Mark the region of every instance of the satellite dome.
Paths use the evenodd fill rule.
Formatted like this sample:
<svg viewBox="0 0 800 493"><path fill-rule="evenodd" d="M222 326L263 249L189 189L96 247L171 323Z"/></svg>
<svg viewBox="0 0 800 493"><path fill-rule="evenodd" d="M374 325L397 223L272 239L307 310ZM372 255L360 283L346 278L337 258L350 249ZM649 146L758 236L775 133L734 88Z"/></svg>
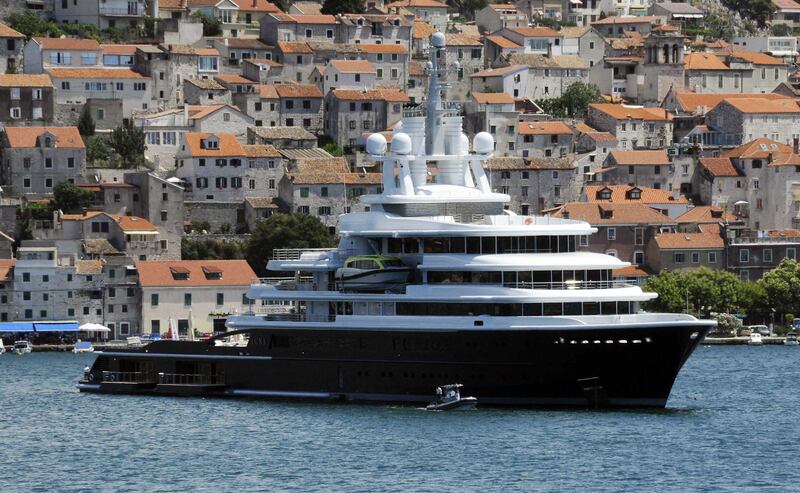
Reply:
<svg viewBox="0 0 800 493"><path fill-rule="evenodd" d="M444 48L446 43L445 42L445 36L443 33L436 31L431 37L431 45L437 48Z"/></svg>
<svg viewBox="0 0 800 493"><path fill-rule="evenodd" d="M458 155L464 155L469 153L469 139L467 135L463 133L459 137L459 144Z"/></svg>
<svg viewBox="0 0 800 493"><path fill-rule="evenodd" d="M473 144L473 149L476 153L481 154L487 154L491 153L494 149L494 145L495 141L491 134L487 132L480 132L474 137Z"/></svg>
<svg viewBox="0 0 800 493"><path fill-rule="evenodd" d="M386 153L387 147L387 141L385 137L380 133L372 133L367 139L366 145L367 153L373 155L382 155Z"/></svg>
<svg viewBox="0 0 800 493"><path fill-rule="evenodd" d="M392 140L392 149L396 154L400 154L404 155L410 153L412 149L412 143L411 139L409 135L401 132L402 133L394 133Z"/></svg>

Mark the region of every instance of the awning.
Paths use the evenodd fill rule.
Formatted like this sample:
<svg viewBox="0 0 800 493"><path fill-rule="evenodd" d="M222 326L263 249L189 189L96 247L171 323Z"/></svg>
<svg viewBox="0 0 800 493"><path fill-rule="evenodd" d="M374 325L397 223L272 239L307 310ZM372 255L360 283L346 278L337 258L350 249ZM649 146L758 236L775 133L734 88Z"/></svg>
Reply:
<svg viewBox="0 0 800 493"><path fill-rule="evenodd" d="M60 322L58 323L37 323L33 324L36 332L78 332L78 324L74 322Z"/></svg>
<svg viewBox="0 0 800 493"><path fill-rule="evenodd" d="M11 322L7 323L0 323L0 332L34 332L34 327L32 323L18 322Z"/></svg>

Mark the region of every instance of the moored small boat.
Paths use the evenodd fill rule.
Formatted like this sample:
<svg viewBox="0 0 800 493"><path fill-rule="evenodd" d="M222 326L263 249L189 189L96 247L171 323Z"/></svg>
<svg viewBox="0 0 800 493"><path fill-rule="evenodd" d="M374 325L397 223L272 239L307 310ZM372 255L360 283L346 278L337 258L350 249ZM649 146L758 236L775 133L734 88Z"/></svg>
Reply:
<svg viewBox="0 0 800 493"><path fill-rule="evenodd" d="M448 384L436 388L436 400L430 403L425 409L433 411L458 410L466 410L475 408L478 400L474 397L461 397L459 389L464 386L460 384Z"/></svg>
<svg viewBox="0 0 800 493"><path fill-rule="evenodd" d="M783 343L786 346L795 346L800 345L800 342L798 342L798 337L796 332L789 332L786 336Z"/></svg>
<svg viewBox="0 0 800 493"><path fill-rule="evenodd" d="M90 353L94 352L94 348L90 341L77 341L72 350L74 354L83 353Z"/></svg>
<svg viewBox="0 0 800 493"><path fill-rule="evenodd" d="M0 354L4 354L6 351L6 349L2 340L1 338L0 341Z"/></svg>
<svg viewBox="0 0 800 493"><path fill-rule="evenodd" d="M383 255L358 255L347 258L343 266L335 272L337 283L342 290L351 291L375 291L379 292L395 290L405 285L412 269L404 265L398 257Z"/></svg>
<svg viewBox="0 0 800 493"><path fill-rule="evenodd" d="M29 341L21 340L15 342L13 348L13 352L19 355L27 354L32 352L32 345Z"/></svg>
<svg viewBox="0 0 800 493"><path fill-rule="evenodd" d="M763 345L763 339L761 334L757 332L756 332L751 333L751 334L747 344L753 346L758 346Z"/></svg>

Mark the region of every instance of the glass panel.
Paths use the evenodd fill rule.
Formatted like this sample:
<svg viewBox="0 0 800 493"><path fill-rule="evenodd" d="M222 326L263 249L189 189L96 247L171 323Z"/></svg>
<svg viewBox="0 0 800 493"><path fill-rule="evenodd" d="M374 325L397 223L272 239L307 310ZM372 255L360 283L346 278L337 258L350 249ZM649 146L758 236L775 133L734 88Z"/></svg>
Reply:
<svg viewBox="0 0 800 493"><path fill-rule="evenodd" d="M462 237L455 237L453 238L449 238L450 248L450 253L465 253L465 239Z"/></svg>
<svg viewBox="0 0 800 493"><path fill-rule="evenodd" d="M577 302L573 302L569 303L564 303L564 315L581 315L581 303Z"/></svg>
<svg viewBox="0 0 800 493"><path fill-rule="evenodd" d="M496 253L496 237L484 237L481 239L482 247L482 254L492 254Z"/></svg>
<svg viewBox="0 0 800 493"><path fill-rule="evenodd" d="M611 315L616 314L617 309L616 304L616 302L602 302L602 314L605 315Z"/></svg>
<svg viewBox="0 0 800 493"><path fill-rule="evenodd" d="M542 316L542 304L538 303L532 304L526 304L524 310L525 308L525 316Z"/></svg>
<svg viewBox="0 0 800 493"><path fill-rule="evenodd" d="M404 253L418 253L419 249L418 240L415 238L404 238L403 241L403 249Z"/></svg>
<svg viewBox="0 0 800 493"><path fill-rule="evenodd" d="M596 302L588 302L583 304L583 315L600 315L600 304Z"/></svg>
<svg viewBox="0 0 800 493"><path fill-rule="evenodd" d="M624 301L620 302L618 302L618 314L630 314L631 312L630 302Z"/></svg>
<svg viewBox="0 0 800 493"><path fill-rule="evenodd" d="M467 253L474 254L479 254L480 252L481 241L480 237L467 237L466 240L467 249Z"/></svg>
<svg viewBox="0 0 800 493"><path fill-rule="evenodd" d="M512 253L511 237L499 237L497 243L498 251L497 253Z"/></svg>
<svg viewBox="0 0 800 493"><path fill-rule="evenodd" d="M543 310L544 316L554 316L562 314L562 307L561 303L545 303Z"/></svg>

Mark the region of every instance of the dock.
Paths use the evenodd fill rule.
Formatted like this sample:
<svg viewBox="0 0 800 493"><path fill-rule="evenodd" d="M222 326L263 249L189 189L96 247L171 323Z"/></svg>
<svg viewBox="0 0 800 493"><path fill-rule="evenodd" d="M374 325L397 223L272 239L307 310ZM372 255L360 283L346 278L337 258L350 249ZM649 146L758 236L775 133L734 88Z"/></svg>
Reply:
<svg viewBox="0 0 800 493"><path fill-rule="evenodd" d="M706 337L702 342L703 345L748 345L749 337L744 337ZM763 345L783 345L785 337L781 336L770 336L762 338Z"/></svg>

